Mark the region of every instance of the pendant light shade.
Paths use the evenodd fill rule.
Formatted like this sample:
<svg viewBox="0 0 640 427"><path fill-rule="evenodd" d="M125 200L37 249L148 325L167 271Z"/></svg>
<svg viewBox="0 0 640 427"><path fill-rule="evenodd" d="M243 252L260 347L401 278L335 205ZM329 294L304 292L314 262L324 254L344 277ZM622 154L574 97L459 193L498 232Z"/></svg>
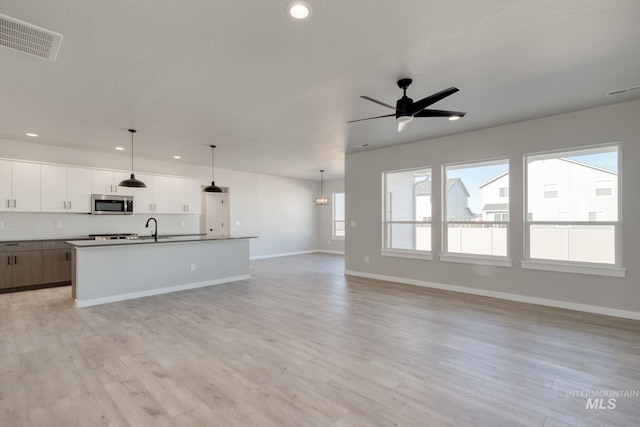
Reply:
<svg viewBox="0 0 640 427"><path fill-rule="evenodd" d="M135 178L133 171L133 136L136 131L135 129L131 129L127 130L131 133L131 173L130 178L122 181L118 185L123 187L142 188L146 188L146 185L141 181Z"/></svg>
<svg viewBox="0 0 640 427"><path fill-rule="evenodd" d="M208 186L204 188L204 192L216 193L220 193L224 191L219 187L215 185L214 172L214 150L216 147L215 145L211 145L212 151L212 180L211 185Z"/></svg>
<svg viewBox="0 0 640 427"><path fill-rule="evenodd" d="M321 195L316 197L315 196L314 203L316 206L328 206L330 203L329 198L324 196L323 189L323 176L324 170L320 170L321 174Z"/></svg>

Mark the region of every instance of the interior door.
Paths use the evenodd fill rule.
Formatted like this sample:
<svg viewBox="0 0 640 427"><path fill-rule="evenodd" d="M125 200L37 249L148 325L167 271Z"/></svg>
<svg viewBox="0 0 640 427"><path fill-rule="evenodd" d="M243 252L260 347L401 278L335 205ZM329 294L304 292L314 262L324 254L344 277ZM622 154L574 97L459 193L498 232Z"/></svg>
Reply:
<svg viewBox="0 0 640 427"><path fill-rule="evenodd" d="M229 218L228 193L207 193L205 196L206 224L207 236L214 236L229 235Z"/></svg>

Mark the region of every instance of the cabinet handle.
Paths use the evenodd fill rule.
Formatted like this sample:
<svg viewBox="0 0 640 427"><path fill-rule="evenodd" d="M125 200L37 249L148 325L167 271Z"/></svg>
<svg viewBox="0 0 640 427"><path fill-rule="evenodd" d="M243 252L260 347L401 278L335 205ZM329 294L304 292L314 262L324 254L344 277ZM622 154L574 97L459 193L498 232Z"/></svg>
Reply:
<svg viewBox="0 0 640 427"><path fill-rule="evenodd" d="M7 199L7 206L5 207L10 208L11 206L11 200L9 199Z"/></svg>
<svg viewBox="0 0 640 427"><path fill-rule="evenodd" d="M67 202L65 201L63 201L63 209L67 209Z"/></svg>
<svg viewBox="0 0 640 427"><path fill-rule="evenodd" d="M66 261L69 261L70 260L70 256L69 252L66 252L65 255Z"/></svg>
<svg viewBox="0 0 640 427"><path fill-rule="evenodd" d="M187 211L188 213L189 211L189 205L186 205Z"/></svg>
<svg viewBox="0 0 640 427"><path fill-rule="evenodd" d="M68 209L71 209L72 207L72 203L70 200L68 203Z"/></svg>
<svg viewBox="0 0 640 427"><path fill-rule="evenodd" d="M153 210L156 211L157 210L157 206L154 202L153 206Z"/></svg>
<svg viewBox="0 0 640 427"><path fill-rule="evenodd" d="M8 256L7 258L8 264L6 265L11 265L11 256Z"/></svg>
<svg viewBox="0 0 640 427"><path fill-rule="evenodd" d="M17 265L17 256L14 256L14 264Z"/></svg>
<svg viewBox="0 0 640 427"><path fill-rule="evenodd" d="M17 202L15 198L13 201L13 208L16 208L17 206Z"/></svg>

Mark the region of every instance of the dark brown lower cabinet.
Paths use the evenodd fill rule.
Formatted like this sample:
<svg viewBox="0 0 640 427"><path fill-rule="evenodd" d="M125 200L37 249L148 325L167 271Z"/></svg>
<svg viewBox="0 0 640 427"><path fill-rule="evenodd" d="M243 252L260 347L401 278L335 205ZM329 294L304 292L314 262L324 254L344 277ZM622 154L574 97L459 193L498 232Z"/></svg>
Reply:
<svg viewBox="0 0 640 427"><path fill-rule="evenodd" d="M6 242L0 243L0 289L15 288L37 285L70 282L71 278L71 252L69 245L61 241L27 241L25 242Z"/></svg>
<svg viewBox="0 0 640 427"><path fill-rule="evenodd" d="M42 283L50 283L67 282L71 280L71 253L70 249L56 249L52 250L42 250Z"/></svg>

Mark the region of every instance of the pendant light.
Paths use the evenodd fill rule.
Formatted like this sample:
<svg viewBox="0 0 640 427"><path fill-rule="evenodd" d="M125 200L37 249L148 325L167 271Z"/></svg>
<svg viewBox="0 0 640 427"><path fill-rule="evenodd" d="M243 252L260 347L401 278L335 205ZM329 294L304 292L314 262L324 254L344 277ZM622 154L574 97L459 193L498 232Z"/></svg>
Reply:
<svg viewBox="0 0 640 427"><path fill-rule="evenodd" d="M131 173L130 178L125 180L121 181L118 185L123 187L146 188L146 185L141 181L135 178L133 171L133 136L137 131L134 129L127 130L131 133Z"/></svg>
<svg viewBox="0 0 640 427"><path fill-rule="evenodd" d="M215 185L214 172L214 150L216 147L215 145L211 145L212 151L212 180L211 185L208 186L204 188L204 192L219 193L223 192L223 190L219 187Z"/></svg>
<svg viewBox="0 0 640 427"><path fill-rule="evenodd" d="M314 202L315 205L320 206L328 206L330 203L329 198L324 196L323 189L323 176L324 170L320 170L321 174L321 195L317 197L315 197Z"/></svg>

